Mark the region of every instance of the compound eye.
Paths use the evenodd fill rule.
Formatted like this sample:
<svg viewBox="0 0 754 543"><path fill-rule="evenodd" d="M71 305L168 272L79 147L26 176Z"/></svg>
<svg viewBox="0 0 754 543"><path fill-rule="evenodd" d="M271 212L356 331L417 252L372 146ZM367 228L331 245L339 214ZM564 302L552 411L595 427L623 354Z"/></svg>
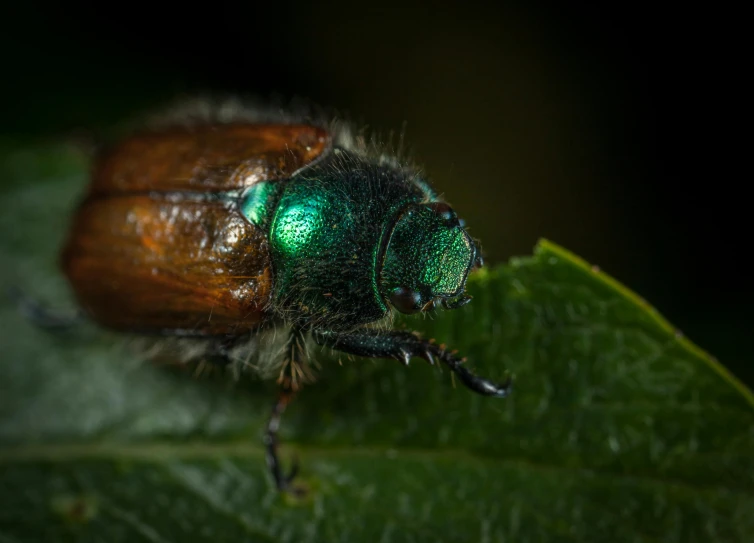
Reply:
<svg viewBox="0 0 754 543"><path fill-rule="evenodd" d="M421 310L421 294L406 287L396 287L390 296L390 304L403 314L412 314Z"/></svg>
<svg viewBox="0 0 754 543"><path fill-rule="evenodd" d="M428 205L432 210L436 213L447 223L451 226L459 226L459 220L454 210L447 204L443 202L436 202Z"/></svg>

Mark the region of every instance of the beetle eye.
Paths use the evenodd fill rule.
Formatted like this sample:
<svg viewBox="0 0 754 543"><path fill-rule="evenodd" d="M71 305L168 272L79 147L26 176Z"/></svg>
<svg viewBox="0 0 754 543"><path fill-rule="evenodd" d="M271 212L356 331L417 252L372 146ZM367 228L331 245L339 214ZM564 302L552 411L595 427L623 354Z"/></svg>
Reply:
<svg viewBox="0 0 754 543"><path fill-rule="evenodd" d="M405 287L396 287L393 291L390 297L390 304L403 314L410 314L418 312L421 308L421 297L419 293Z"/></svg>

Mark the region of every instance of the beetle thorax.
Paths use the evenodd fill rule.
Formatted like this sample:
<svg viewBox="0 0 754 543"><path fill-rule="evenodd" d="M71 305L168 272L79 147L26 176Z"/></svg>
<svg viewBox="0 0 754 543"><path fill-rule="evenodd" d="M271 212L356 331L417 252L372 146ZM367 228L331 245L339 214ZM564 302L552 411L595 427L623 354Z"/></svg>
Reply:
<svg viewBox="0 0 754 543"><path fill-rule="evenodd" d="M395 223L396 214L408 204L419 202L427 196L403 171L393 167L369 162L342 151L280 184L280 194L269 216L269 237L273 268L276 307L283 317L300 325L339 328L354 327L381 319L390 311L382 292L379 275L385 240Z"/></svg>

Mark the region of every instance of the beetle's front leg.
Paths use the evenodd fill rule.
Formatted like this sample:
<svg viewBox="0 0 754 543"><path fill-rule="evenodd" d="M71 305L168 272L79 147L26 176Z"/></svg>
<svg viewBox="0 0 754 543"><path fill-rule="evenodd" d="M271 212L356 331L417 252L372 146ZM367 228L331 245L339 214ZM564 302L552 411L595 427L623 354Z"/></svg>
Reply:
<svg viewBox="0 0 754 543"><path fill-rule="evenodd" d="M396 331L382 331L366 329L350 332L339 332L327 330L313 330L314 340L319 344L347 353L372 358L393 358L407 365L412 357L420 357L433 364L436 358L448 366L468 388L480 394L488 396L504 397L508 395L511 385L511 378L506 379L503 383L498 384L473 374L462 365L463 361L447 350L410 332Z"/></svg>

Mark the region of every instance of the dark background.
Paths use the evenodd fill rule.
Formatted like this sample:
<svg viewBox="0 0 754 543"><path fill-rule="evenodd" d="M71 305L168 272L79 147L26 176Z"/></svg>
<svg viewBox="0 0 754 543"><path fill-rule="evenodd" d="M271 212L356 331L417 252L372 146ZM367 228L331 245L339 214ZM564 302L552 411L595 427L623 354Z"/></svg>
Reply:
<svg viewBox="0 0 754 543"><path fill-rule="evenodd" d="M749 253L749 170L743 81L751 66L743 51L742 15L719 10L691 11L671 5L573 6L561 2L451 5L411 2L373 4L368 10L354 3L288 2L284 4L209 2L198 6L120 3L91 5L24 3L5 16L0 48L3 56L1 139L14 141L59 138L77 129L105 127L180 93L211 90L304 97L338 109L378 131L398 130L407 122L406 138L420 163L481 240L490 264L530 252L538 237L546 237L576 252L645 297L697 344L713 353L750 384L754 382Z"/></svg>

